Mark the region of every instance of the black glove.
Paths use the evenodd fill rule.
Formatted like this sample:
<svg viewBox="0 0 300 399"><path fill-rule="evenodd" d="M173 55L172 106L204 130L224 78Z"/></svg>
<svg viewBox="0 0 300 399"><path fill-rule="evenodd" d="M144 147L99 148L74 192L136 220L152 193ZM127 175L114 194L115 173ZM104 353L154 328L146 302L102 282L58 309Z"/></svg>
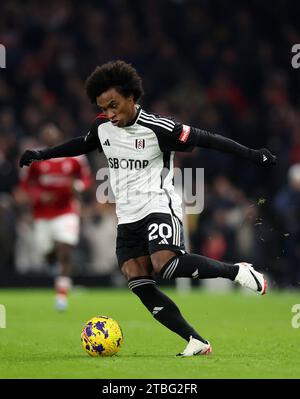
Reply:
<svg viewBox="0 0 300 399"><path fill-rule="evenodd" d="M275 165L277 162L277 157L271 153L268 149L262 148L264 149L255 150L251 150L250 159L258 165L266 166L271 165Z"/></svg>
<svg viewBox="0 0 300 399"><path fill-rule="evenodd" d="M43 160L43 152L40 150L26 150L22 155L19 162L19 166L22 168L24 166L30 166L30 164L34 161L39 161Z"/></svg>

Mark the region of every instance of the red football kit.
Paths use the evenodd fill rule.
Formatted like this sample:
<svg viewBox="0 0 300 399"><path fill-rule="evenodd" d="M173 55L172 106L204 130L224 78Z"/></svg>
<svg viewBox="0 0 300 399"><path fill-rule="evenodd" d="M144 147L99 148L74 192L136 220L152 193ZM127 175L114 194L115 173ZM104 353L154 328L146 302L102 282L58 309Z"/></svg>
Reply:
<svg viewBox="0 0 300 399"><path fill-rule="evenodd" d="M33 215L34 219L50 219L70 213L74 213L79 214L80 207L74 191L74 187L79 191L83 191L89 188L92 183L92 177L89 165L85 156L52 159L39 162L33 162L30 167L25 169L21 176L21 182L19 186L29 194L32 199L33 205Z"/></svg>

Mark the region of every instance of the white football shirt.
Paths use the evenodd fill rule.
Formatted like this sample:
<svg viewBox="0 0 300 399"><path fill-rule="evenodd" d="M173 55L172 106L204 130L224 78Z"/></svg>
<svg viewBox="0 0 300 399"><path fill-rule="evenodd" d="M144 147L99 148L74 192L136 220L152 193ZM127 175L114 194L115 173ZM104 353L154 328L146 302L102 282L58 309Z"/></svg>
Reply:
<svg viewBox="0 0 300 399"><path fill-rule="evenodd" d="M130 125L123 127L114 126L104 114L99 115L91 129L85 137L85 141L93 141L98 140L99 150L104 152L108 162L110 174L110 182L116 201L116 211L119 224L137 222L151 213L157 212L170 214L182 220L182 204L181 199L175 192L173 181L173 160L175 151L188 151L193 148L187 143L190 133L190 127L176 122L172 119L158 116L139 108L135 119Z"/></svg>

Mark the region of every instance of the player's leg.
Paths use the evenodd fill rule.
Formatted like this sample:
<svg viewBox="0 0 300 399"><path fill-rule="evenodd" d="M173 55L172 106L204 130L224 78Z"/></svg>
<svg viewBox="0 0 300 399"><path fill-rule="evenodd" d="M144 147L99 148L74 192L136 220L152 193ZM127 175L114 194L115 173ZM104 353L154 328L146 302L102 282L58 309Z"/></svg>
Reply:
<svg viewBox="0 0 300 399"><path fill-rule="evenodd" d="M124 262L121 269L128 281L128 285L132 292L136 294L155 319L172 331L176 333L188 342L189 350L183 355L190 356L194 354L207 354L211 352L211 345L197 333L192 326L187 323L176 304L166 295L161 291L159 290L153 277L153 271L150 256L145 256L129 260Z"/></svg>
<svg viewBox="0 0 300 399"><path fill-rule="evenodd" d="M172 279L180 277L187 277L195 279L204 279L221 277L235 281L248 288L260 294L265 294L266 290L266 281L263 275L253 269L252 265L244 262L234 264L226 262L219 261L196 254L188 254L184 251L183 238L183 231L181 223L178 219L170 215L158 215L156 219L152 220L152 226L156 223L158 227L156 233L158 234L150 234L149 237L155 237L150 242L150 247L151 259L155 272L160 275L165 279Z"/></svg>
<svg viewBox="0 0 300 399"><path fill-rule="evenodd" d="M263 274L256 271L251 264L244 262L233 264L222 262L209 258L195 254L174 254L172 257L169 250L163 250L152 254L151 257L155 272L159 274L166 279L172 279L180 277L189 277L194 279L227 278L262 295L266 294L267 283Z"/></svg>
<svg viewBox="0 0 300 399"><path fill-rule="evenodd" d="M70 276L72 272L72 251L73 253L74 246L63 242L57 242L56 245L56 249L57 259L59 263L59 275L64 276Z"/></svg>
<svg viewBox="0 0 300 399"><path fill-rule="evenodd" d="M204 279L221 277L231 279L233 282L239 270L239 266L230 263L222 262L196 254L187 254L175 253L168 250L160 250L151 255L152 264L156 273L161 275L164 279L172 279L180 277L185 277L197 279Z"/></svg>
<svg viewBox="0 0 300 399"><path fill-rule="evenodd" d="M199 344L194 351L206 352L211 350L210 346L186 321L176 305L171 299L158 289L154 276L153 268L149 254L148 243L147 225L148 217L141 221L118 226L117 247L117 254L118 262L124 275L127 279L129 288L139 297L141 301L157 321L186 340L189 341L191 337L197 337L197 342L201 342L202 346L199 351Z"/></svg>
<svg viewBox="0 0 300 399"><path fill-rule="evenodd" d="M52 233L55 243L58 266L58 273L54 280L55 296L55 308L60 311L66 310L68 306L68 296L72 286L72 271L73 267L72 262L72 253L79 240L79 216L75 214L67 214L58 217L52 220Z"/></svg>
<svg viewBox="0 0 300 399"><path fill-rule="evenodd" d="M53 249L45 255L45 258L49 266L50 265L55 265L57 262L57 255L56 250L54 245L53 248Z"/></svg>
<svg viewBox="0 0 300 399"><path fill-rule="evenodd" d="M56 250L58 265L58 273L54 280L55 298L55 308L60 311L66 310L68 306L68 296L70 291L72 287L72 256L73 246L63 243L58 242L56 245Z"/></svg>

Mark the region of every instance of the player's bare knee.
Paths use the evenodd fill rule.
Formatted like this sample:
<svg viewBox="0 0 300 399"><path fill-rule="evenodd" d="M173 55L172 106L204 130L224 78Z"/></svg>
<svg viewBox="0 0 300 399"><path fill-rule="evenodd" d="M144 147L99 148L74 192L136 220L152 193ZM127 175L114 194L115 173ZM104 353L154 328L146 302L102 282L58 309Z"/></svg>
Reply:
<svg viewBox="0 0 300 399"><path fill-rule="evenodd" d="M153 267L155 274L159 274L161 269L163 266L163 264L157 259L153 259L152 262Z"/></svg>
<svg viewBox="0 0 300 399"><path fill-rule="evenodd" d="M68 244L61 243L57 243L56 247L57 249L57 255L60 262L66 263L70 263L72 258L72 246Z"/></svg>
<svg viewBox="0 0 300 399"><path fill-rule="evenodd" d="M137 263L134 259L131 259L125 262L124 262L121 269L123 274L127 280L137 277L148 275L148 271L141 265Z"/></svg>
<svg viewBox="0 0 300 399"><path fill-rule="evenodd" d="M176 254L176 253L172 251L166 250L162 250L164 251L159 251L152 254L151 256L151 260L153 268L156 274L159 274L164 265L172 258L177 255Z"/></svg>

